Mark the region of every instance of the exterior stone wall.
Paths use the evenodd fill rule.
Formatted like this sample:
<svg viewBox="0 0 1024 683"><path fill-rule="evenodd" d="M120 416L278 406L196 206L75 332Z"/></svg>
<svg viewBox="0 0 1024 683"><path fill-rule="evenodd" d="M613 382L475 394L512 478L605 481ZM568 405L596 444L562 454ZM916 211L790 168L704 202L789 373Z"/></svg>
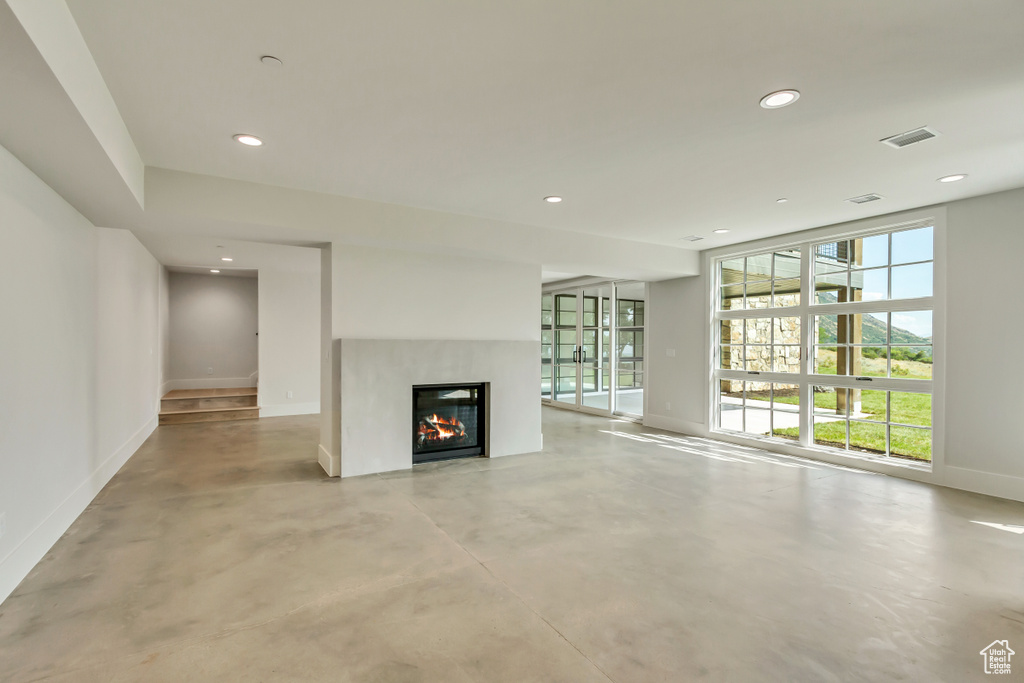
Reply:
<svg viewBox="0 0 1024 683"><path fill-rule="evenodd" d="M747 371L772 372L773 348L777 367L774 372L787 372L798 373L800 368L800 319L796 317L778 317L728 321L722 327L722 343L735 345L722 348L723 358L722 368L744 370L744 353ZM733 394L742 391L742 381L736 380L723 382L723 390ZM765 391L770 387L768 382L752 382L749 388L754 391ZM744 346L744 326L746 330L746 345ZM771 346L773 331L775 346Z"/></svg>

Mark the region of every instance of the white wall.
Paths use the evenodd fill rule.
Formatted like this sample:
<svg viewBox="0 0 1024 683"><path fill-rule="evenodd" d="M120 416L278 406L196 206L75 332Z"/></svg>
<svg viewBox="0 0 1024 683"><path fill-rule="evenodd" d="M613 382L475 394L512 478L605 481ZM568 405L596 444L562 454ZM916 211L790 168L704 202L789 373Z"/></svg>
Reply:
<svg viewBox="0 0 1024 683"><path fill-rule="evenodd" d="M1006 487L995 492L1024 499L1024 439L1019 422L1024 411L1024 371L1017 350L1024 335L1024 317L1017 293L1024 267L1024 188L956 202L948 206L946 294L947 298L946 405L945 451L950 480L974 488ZM987 475L1017 478L1000 482Z"/></svg>
<svg viewBox="0 0 1024 683"><path fill-rule="evenodd" d="M330 477L340 476L341 471L340 460L340 353L334 352L336 343L333 338L333 292L335 284L335 270L333 266L333 245L327 243L321 247L321 294L320 298L321 314L320 345L320 442L318 450L318 462Z"/></svg>
<svg viewBox="0 0 1024 683"><path fill-rule="evenodd" d="M318 413L320 409L320 369L319 356L321 315L320 298L320 250L281 246L280 250L300 250L306 253L307 268L303 270L260 269L258 285L259 333L259 402L262 417Z"/></svg>
<svg viewBox="0 0 1024 683"><path fill-rule="evenodd" d="M0 539L0 601L7 596L61 535L156 426L156 401L161 368L159 319L161 267L127 232L96 229L5 149L0 147L0 320L0 438L0 514L6 514L7 533Z"/></svg>
<svg viewBox="0 0 1024 683"><path fill-rule="evenodd" d="M160 271L160 292L159 309L161 356L161 382L159 396L163 396L169 391L168 380L170 376L170 322L169 303L170 299L169 290L169 273L165 267L161 266Z"/></svg>
<svg viewBox="0 0 1024 683"><path fill-rule="evenodd" d="M539 340L540 266L470 258L335 244L333 250L334 283L333 312L335 338L515 340Z"/></svg>
<svg viewBox="0 0 1024 683"><path fill-rule="evenodd" d="M171 272L169 278L169 349L170 353L169 386L173 389L255 386L255 381L250 379L258 369L258 286L256 278L192 274Z"/></svg>
<svg viewBox="0 0 1024 683"><path fill-rule="evenodd" d="M96 228L96 235L96 395L97 453L113 453L137 436L135 432L159 411L158 392L162 382L161 284L163 269L130 232L116 229Z"/></svg>
<svg viewBox="0 0 1024 683"><path fill-rule="evenodd" d="M1014 295L1024 252L1024 188L861 222L882 226L913 217L938 216L947 228L937 233L937 258L941 250L946 254L945 272L937 272L936 306L944 289L946 302L944 314L936 309L936 339L940 321L945 319L945 348L936 347L937 366L945 358L942 368L936 367L935 442L942 447L930 474L860 459L857 466L930 482L1024 501L1024 440L1016 423L1024 408L1020 390L1024 385L1024 368L1014 357L1015 341L1024 337L1024 316L1020 316ZM701 276L651 283L648 307L648 410L644 424L691 434L709 434L710 362L709 294L707 276ZM779 446L779 451L796 452L793 446ZM754 246L747 244L732 247L738 251ZM778 241L801 239L790 234ZM996 352L1008 354L1007 360L1000 360ZM675 349L675 357L668 357L667 349ZM808 232L827 232L834 226ZM768 249L772 240L762 240Z"/></svg>
<svg viewBox="0 0 1024 683"><path fill-rule="evenodd" d="M699 433L707 429L706 421L707 380L709 373L705 339L708 327L705 321L708 315L705 279L703 275L649 283L649 298L645 305L647 354L646 365L646 403L645 424L690 433Z"/></svg>

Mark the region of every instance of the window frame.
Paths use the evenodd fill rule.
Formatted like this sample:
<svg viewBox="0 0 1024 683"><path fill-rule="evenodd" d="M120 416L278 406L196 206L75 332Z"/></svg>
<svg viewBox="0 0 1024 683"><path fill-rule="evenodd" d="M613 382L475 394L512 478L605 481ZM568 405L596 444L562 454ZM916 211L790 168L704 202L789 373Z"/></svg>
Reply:
<svg viewBox="0 0 1024 683"><path fill-rule="evenodd" d="M943 465L943 438L939 426L942 419L942 383L944 356L944 318L945 210L917 213L900 222L866 221L848 228L823 228L790 235L788 240L761 240L742 250L720 249L705 253L709 277L709 384L708 404L709 433L739 442L750 441L795 447L801 454L831 460L847 458L868 459L877 464L931 470ZM816 444L814 440L814 417L813 390L816 385L850 389L869 389L890 392L929 393L932 397L931 462L916 462L889 455L880 455L872 455ZM914 298L818 303L815 288L816 244L903 232L928 226L932 227L932 296ZM814 347L818 345L813 333L815 316L863 313L886 313L889 324L893 313L932 311L932 379L816 374L814 370ZM720 384L722 380L800 385L800 432L798 445L786 438L737 432L721 428ZM799 373L738 370L721 368L721 334L722 320L800 317L801 333ZM721 295L723 284L719 264L730 260L793 250L801 252L800 303L796 306L771 307L750 309L746 307L745 286L743 308L723 310ZM916 261L896 264L892 262L893 241L890 236L887 269L891 294L892 268L928 262ZM891 375L892 362L889 358L886 372ZM886 350L892 347L891 334L887 339ZM884 424L889 435L888 412ZM746 272L738 284L746 284ZM854 272L848 264L845 272Z"/></svg>

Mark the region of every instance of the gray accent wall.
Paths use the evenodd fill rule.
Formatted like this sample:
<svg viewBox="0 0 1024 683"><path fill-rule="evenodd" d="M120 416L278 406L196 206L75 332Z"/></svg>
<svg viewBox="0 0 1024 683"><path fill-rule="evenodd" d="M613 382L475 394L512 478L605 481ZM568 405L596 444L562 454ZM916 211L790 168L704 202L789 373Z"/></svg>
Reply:
<svg viewBox="0 0 1024 683"><path fill-rule="evenodd" d="M540 451L542 447L541 429L539 342L529 341L415 340L342 339L335 345L340 358L340 448L342 477L412 468L412 386L417 385L453 383L487 383L488 423L485 456L495 457Z"/></svg>
<svg viewBox="0 0 1024 683"><path fill-rule="evenodd" d="M258 283L256 278L192 274L171 272L169 279L169 383L172 389L253 386L258 368Z"/></svg>

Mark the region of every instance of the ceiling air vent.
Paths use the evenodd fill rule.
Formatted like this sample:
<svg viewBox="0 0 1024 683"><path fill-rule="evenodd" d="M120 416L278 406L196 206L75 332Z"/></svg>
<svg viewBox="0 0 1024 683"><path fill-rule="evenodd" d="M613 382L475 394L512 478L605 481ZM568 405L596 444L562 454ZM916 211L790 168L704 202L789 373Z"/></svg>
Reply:
<svg viewBox="0 0 1024 683"><path fill-rule="evenodd" d="M916 129L886 138L882 139L881 142L895 148L901 148L939 136L939 132L933 129L926 127Z"/></svg>
<svg viewBox="0 0 1024 683"><path fill-rule="evenodd" d="M846 199L845 201L850 202L856 204L863 204L876 201L883 199L883 196L873 193Z"/></svg>
<svg viewBox="0 0 1024 683"><path fill-rule="evenodd" d="M705 238L699 236L693 235L690 236L682 238L683 241L687 241L694 242L701 240Z"/></svg>

